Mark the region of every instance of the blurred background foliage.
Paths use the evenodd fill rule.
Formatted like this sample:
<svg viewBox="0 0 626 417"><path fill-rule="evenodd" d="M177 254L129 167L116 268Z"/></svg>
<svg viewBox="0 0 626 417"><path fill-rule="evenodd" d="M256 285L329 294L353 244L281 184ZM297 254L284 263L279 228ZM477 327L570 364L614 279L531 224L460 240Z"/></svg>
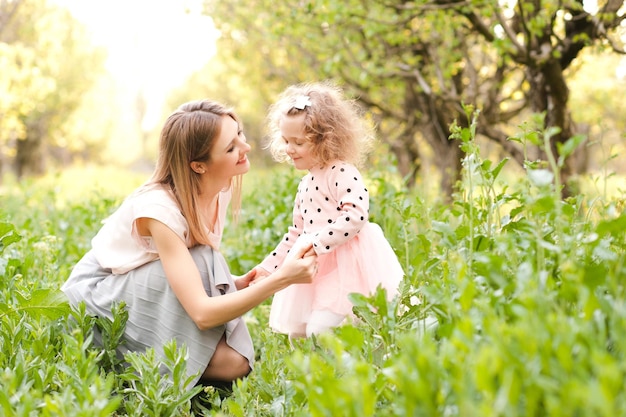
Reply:
<svg viewBox="0 0 626 417"><path fill-rule="evenodd" d="M507 171L521 168L525 160L546 160L540 143L520 143L511 136L535 114L535 129L554 128L553 150L579 134L585 141L561 166L565 196L579 191L578 176L599 171L620 173L620 164L612 159L623 150L625 126L623 97L626 90L626 65L623 58L626 33L624 1L482 1L452 2L448 0L391 1L369 0L331 1L189 1L179 4L191 14L203 14L215 28L215 54L201 67L175 82L163 79L162 84L172 85L162 103L154 101L139 82L124 86L106 67L108 49L94 42L87 26L60 0L4 0L0 2L0 167L2 178L36 176L74 164L103 163L135 168L151 168L155 155L159 129L164 117L184 101L207 96L233 105L242 116L250 139L255 145L254 159L260 166L270 162L263 146L265 111L278 93L289 84L330 78L344 87L347 94L360 102L378 128L380 147L374 158L386 153L385 162L391 164L408 188L425 181L441 190L442 199L449 199L459 178L464 151L450 138L452 122L467 126L464 105L479 109L477 139L486 158L510 158L518 164L508 164ZM163 46L159 60L163 66L177 64L173 49ZM161 31L177 31L165 15L160 23ZM147 107L158 107L156 120L147 124ZM133 23L140 33L143 20L139 16ZM87 1L81 7L106 7ZM115 12L121 21L126 11L122 8ZM136 78L150 76L149 68ZM128 72L136 71L128 61ZM116 31L115 20L108 25Z"/></svg>

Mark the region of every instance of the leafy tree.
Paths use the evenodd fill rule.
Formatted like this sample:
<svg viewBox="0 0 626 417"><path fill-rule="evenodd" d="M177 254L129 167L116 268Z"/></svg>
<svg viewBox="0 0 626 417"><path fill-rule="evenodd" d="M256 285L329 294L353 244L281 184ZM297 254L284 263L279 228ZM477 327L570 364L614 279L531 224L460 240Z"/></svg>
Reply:
<svg viewBox="0 0 626 417"><path fill-rule="evenodd" d="M455 12L466 18L471 29L494 49L506 61L500 65L519 69L522 83L516 92L522 93L524 107L544 115L543 128L552 128L551 148L554 155L564 146L565 142L579 133L569 107L570 91L567 76L567 70L584 49L594 45L609 47L618 53L625 53L624 44L619 37L623 30L626 9L622 0L601 2L597 11L587 11L582 0L564 1L519 1L509 8L493 4L480 13L468 8L454 8ZM561 176L565 181L578 171L575 158L569 158L563 162ZM482 124L496 124L502 111L490 109ZM490 138L503 143L504 136L495 132L482 131ZM450 4L448 0L441 0L439 4ZM567 195L569 191L565 189L563 194Z"/></svg>
<svg viewBox="0 0 626 417"><path fill-rule="evenodd" d="M45 162L50 150L65 143L66 122L80 105L84 95L91 87L103 68L104 56L101 51L91 45L84 29L65 9L50 4L45 0L16 0L0 3L0 71L3 75L0 86L2 93L0 100L0 146L5 159L13 159L15 172L18 177L26 175L44 173Z"/></svg>
<svg viewBox="0 0 626 417"><path fill-rule="evenodd" d="M244 122L248 141L261 148L265 131L265 110L274 99L276 94L289 84L298 82L303 79L314 79L318 77L316 70L297 60L293 62L288 52L289 42L286 42L269 29L274 23L274 16L268 12L258 13L263 8L259 3L235 2L207 3L206 13L214 18L215 23L221 29L221 34L217 41L217 53L207 65L188 79L185 85L170 95L168 108L173 108L182 102L204 96L213 98L234 106ZM258 28L258 31L240 28ZM264 154L254 152L257 157Z"/></svg>
<svg viewBox="0 0 626 417"><path fill-rule="evenodd" d="M397 158L400 171L405 177L409 186L413 184L421 163L421 139L428 144L441 173L442 190L449 196L458 177L462 152L454 141L450 141L450 127L455 120L462 129L470 124L466 105L480 110L478 128L479 134L499 144L513 159L522 165L526 157L546 159L537 143L517 144L509 139L524 114L537 113L542 115L539 130L550 127L552 153L579 132L570 114L567 71L581 51L596 45L624 52L618 36L624 17L622 1L603 1L597 11L586 11L582 1L524 0L509 3L485 0L461 2L450 0L407 1L403 0L291 1L277 3L267 0L210 2L210 12L222 32L241 39L262 39L264 47L252 50L241 43L242 51L265 56L268 66L254 70L268 76L284 68L304 70L299 80L309 77L336 79L370 109L384 139ZM566 180L579 169L571 157L562 164L562 178Z"/></svg>

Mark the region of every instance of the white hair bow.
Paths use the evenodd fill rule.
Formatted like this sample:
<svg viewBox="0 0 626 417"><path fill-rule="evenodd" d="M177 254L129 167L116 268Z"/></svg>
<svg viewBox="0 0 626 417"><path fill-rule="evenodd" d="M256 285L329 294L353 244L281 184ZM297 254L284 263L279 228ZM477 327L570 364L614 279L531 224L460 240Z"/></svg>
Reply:
<svg viewBox="0 0 626 417"><path fill-rule="evenodd" d="M308 106L312 106L309 96L303 95L299 96L297 96L295 102L294 107L297 109L302 110L306 108Z"/></svg>

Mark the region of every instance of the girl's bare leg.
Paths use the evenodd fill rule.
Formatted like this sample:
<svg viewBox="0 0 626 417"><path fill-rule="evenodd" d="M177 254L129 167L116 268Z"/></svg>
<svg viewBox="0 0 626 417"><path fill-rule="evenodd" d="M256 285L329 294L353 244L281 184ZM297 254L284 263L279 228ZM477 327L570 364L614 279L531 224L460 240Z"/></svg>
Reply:
<svg viewBox="0 0 626 417"><path fill-rule="evenodd" d="M329 331L333 328L339 326L343 322L346 317L345 315L341 315L325 310L314 310L311 314L306 329L306 336L309 337L314 334L318 334Z"/></svg>

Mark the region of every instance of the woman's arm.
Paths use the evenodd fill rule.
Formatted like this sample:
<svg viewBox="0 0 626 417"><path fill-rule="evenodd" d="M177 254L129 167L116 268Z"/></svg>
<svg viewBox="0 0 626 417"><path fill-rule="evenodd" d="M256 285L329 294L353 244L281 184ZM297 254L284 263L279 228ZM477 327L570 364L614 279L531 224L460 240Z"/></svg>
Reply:
<svg viewBox="0 0 626 417"><path fill-rule="evenodd" d="M281 268L266 278L251 286L235 292L216 297L210 297L206 295L199 272L186 245L172 230L156 219L142 219L154 241L169 283L178 299L188 314L200 329L211 328L225 323L242 315L264 301L276 292L294 283L310 283L314 274L316 262L316 256L302 257L309 248L303 248L300 255L286 261Z"/></svg>

